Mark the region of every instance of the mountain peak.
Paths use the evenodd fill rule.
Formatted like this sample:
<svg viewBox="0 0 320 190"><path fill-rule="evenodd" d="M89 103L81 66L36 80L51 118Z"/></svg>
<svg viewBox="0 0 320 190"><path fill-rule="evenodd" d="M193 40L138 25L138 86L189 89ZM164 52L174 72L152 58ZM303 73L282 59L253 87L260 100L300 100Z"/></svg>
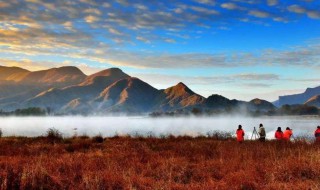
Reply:
<svg viewBox="0 0 320 190"><path fill-rule="evenodd" d="M93 74L87 77L83 83L80 84L83 86L93 84L98 82L99 83L112 83L118 80L126 78L130 76L123 72L121 69L117 68L108 68L110 69L106 69Z"/></svg>
<svg viewBox="0 0 320 190"><path fill-rule="evenodd" d="M251 109L256 110L271 110L275 108L275 107L272 103L262 99L256 98L254 99L250 101L249 100L250 107Z"/></svg>
<svg viewBox="0 0 320 190"><path fill-rule="evenodd" d="M179 82L176 86L187 87L183 82Z"/></svg>
<svg viewBox="0 0 320 190"><path fill-rule="evenodd" d="M83 75L84 77L84 73L78 68L74 66L64 66L60 67L55 69L55 70L64 74L75 75Z"/></svg>
<svg viewBox="0 0 320 190"><path fill-rule="evenodd" d="M184 83L180 82L177 85L170 87L164 90L164 91L166 94L170 94L181 95L188 94L190 95L195 94L192 90L187 87Z"/></svg>
<svg viewBox="0 0 320 190"><path fill-rule="evenodd" d="M253 103L258 105L264 103L262 102L267 102L258 98L254 98L256 99L253 99L249 102L252 103Z"/></svg>
<svg viewBox="0 0 320 190"><path fill-rule="evenodd" d="M213 94L211 95L206 99L219 100L229 100L229 99L221 95L217 94Z"/></svg>
<svg viewBox="0 0 320 190"><path fill-rule="evenodd" d="M121 74L125 74L121 69L117 68L108 68L110 69L106 69L98 72L90 76L108 76Z"/></svg>

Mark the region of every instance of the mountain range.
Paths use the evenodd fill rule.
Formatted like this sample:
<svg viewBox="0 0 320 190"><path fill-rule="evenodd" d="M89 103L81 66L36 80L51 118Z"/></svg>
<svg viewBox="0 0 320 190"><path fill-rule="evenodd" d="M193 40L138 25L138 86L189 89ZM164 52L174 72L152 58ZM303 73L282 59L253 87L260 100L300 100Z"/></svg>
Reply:
<svg viewBox="0 0 320 190"><path fill-rule="evenodd" d="M68 114L89 113L111 113L115 112L128 113L139 113L164 112L182 110L189 111L193 109L206 110L228 110L233 109L266 112L276 109L274 105L267 101L259 99L254 99L248 102L237 100L231 100L223 96L214 94L206 98L196 93L181 82L169 88L158 90L147 83L135 77L128 75L118 68L109 68L88 76L76 67L68 66L32 72L22 68L0 66L0 109L7 111L11 111L17 109L32 107L38 107L48 109L55 113ZM315 97L311 99L303 95L292 95L291 99L303 99L307 104L314 105L319 105L319 97ZM287 101L288 97L280 97L279 101L282 104ZM317 95L314 90L308 90L308 95Z"/></svg>
<svg viewBox="0 0 320 190"><path fill-rule="evenodd" d="M290 95L283 96L279 96L279 99L273 103L278 107L280 107L284 105L292 105L303 104L311 106L320 107L319 94L320 96L320 86L313 88L307 88L303 93Z"/></svg>

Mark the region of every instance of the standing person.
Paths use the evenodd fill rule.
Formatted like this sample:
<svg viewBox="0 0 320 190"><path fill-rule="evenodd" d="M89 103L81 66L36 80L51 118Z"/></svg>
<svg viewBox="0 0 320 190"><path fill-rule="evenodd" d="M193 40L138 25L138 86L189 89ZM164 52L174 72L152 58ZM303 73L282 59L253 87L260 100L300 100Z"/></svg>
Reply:
<svg viewBox="0 0 320 190"><path fill-rule="evenodd" d="M320 143L320 126L317 126L317 128L314 134L316 139L316 142Z"/></svg>
<svg viewBox="0 0 320 190"><path fill-rule="evenodd" d="M288 127L287 127L283 134L283 139L287 141L290 141L291 136L293 135L292 130L293 129L291 129Z"/></svg>
<svg viewBox="0 0 320 190"><path fill-rule="evenodd" d="M282 140L283 138L283 133L281 129L281 127L278 127L277 131L275 133L275 138L278 140Z"/></svg>
<svg viewBox="0 0 320 190"><path fill-rule="evenodd" d="M260 141L263 142L265 141L266 134L265 129L263 126L263 124L260 124L259 127L259 132L258 132L260 137L259 138Z"/></svg>
<svg viewBox="0 0 320 190"><path fill-rule="evenodd" d="M244 134L245 136L244 130L243 130L241 125L239 125L237 131L236 130L237 140L240 144L241 143L244 141Z"/></svg>

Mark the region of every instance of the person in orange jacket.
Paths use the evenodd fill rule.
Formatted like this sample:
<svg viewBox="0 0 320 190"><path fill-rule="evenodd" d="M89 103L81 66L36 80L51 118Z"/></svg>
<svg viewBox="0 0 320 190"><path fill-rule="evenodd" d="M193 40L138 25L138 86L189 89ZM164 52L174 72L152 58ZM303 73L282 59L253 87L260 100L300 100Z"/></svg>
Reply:
<svg viewBox="0 0 320 190"><path fill-rule="evenodd" d="M288 127L287 127L283 134L283 139L287 141L290 141L290 139L293 134L292 129L291 129Z"/></svg>
<svg viewBox="0 0 320 190"><path fill-rule="evenodd" d="M314 133L316 140L316 142L320 143L320 126L317 126L317 128L315 132Z"/></svg>
<svg viewBox="0 0 320 190"><path fill-rule="evenodd" d="M236 130L237 140L240 144L241 143L244 141L244 134L245 136L244 130L243 130L241 125L239 125L237 131Z"/></svg>
<svg viewBox="0 0 320 190"><path fill-rule="evenodd" d="M283 133L281 129L281 127L278 127L277 131L275 133L275 138L278 140L282 140L283 138Z"/></svg>

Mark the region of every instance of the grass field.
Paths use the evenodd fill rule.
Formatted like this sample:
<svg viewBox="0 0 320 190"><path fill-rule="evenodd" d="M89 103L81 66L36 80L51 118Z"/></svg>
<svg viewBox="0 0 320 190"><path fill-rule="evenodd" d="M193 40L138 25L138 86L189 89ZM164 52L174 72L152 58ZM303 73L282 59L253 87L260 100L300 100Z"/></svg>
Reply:
<svg viewBox="0 0 320 190"><path fill-rule="evenodd" d="M65 139L50 137L27 138L21 137L6 137L0 138L0 189L131 189L236 189L320 189L320 145L301 141L293 143L284 143L271 141L263 143L254 141L249 141L239 144L232 139L221 139L217 137L175 137L171 136L162 138L146 137L124 137L104 138L99 137L89 138L84 136Z"/></svg>

